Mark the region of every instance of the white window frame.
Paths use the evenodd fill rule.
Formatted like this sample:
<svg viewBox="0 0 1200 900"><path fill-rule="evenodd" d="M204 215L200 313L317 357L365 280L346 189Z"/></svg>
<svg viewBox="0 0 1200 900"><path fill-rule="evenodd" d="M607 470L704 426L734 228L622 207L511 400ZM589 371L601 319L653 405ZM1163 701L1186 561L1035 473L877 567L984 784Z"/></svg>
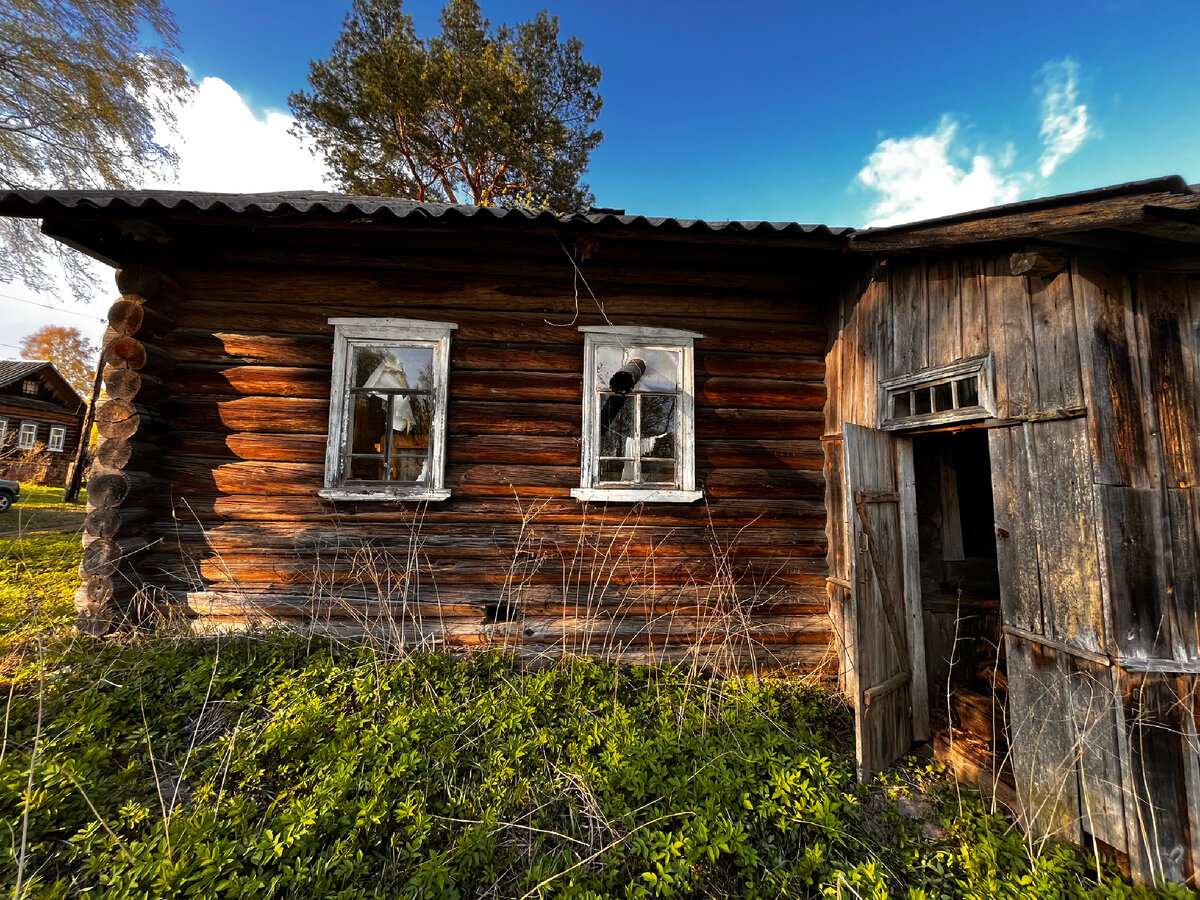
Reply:
<svg viewBox="0 0 1200 900"><path fill-rule="evenodd" d="M22 394L35 397L38 392L38 383L36 379L31 378L27 378L22 381Z"/></svg>
<svg viewBox="0 0 1200 900"><path fill-rule="evenodd" d="M329 422L324 487L317 492L323 498L344 501L402 500L423 501L440 501L450 498L451 491L444 486L450 345L451 332L457 328L457 324L398 318L331 318L327 321L334 327L334 339ZM351 376L351 348L358 345L384 345L433 349L433 383L431 394L433 408L430 421L427 483L401 483L356 482L346 478L348 453Z"/></svg>
<svg viewBox="0 0 1200 900"><path fill-rule="evenodd" d="M898 430L938 425L955 422L975 421L995 417L992 356L988 354L926 369L881 381L880 416L882 430ZM952 409L934 410L932 395L930 399L930 412L896 416L896 395L928 390L949 384L952 394ZM976 375L977 403L964 407L958 395L958 381Z"/></svg>
<svg viewBox="0 0 1200 900"><path fill-rule="evenodd" d="M603 326L580 326L578 330L584 333L584 361L581 464L580 487L571 490L572 497L581 501L622 502L690 503L703 498L703 491L696 488L695 459L694 341L703 338L703 334L683 330L647 327ZM623 486L602 486L598 483L599 425L600 404L596 381L596 351L601 346L615 346L623 350L658 349L680 351L679 395L675 413L675 457L677 484L671 488Z"/></svg>
<svg viewBox="0 0 1200 900"><path fill-rule="evenodd" d="M17 449L26 450L35 448L37 443L38 423L34 421L23 420L20 425L18 434Z"/></svg>
<svg viewBox="0 0 1200 900"><path fill-rule="evenodd" d="M51 452L63 452L65 444L66 430L65 426L50 426L49 435L47 445L47 450Z"/></svg>
<svg viewBox="0 0 1200 900"><path fill-rule="evenodd" d="M9 421L7 417L0 416L0 445L6 440L8 431Z"/></svg>

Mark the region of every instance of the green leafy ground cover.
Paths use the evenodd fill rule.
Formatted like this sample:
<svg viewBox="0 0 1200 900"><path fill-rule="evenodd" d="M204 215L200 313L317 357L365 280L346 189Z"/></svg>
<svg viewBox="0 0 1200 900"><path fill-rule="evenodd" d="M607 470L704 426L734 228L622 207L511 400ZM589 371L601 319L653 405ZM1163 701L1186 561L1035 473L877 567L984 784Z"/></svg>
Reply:
<svg viewBox="0 0 1200 900"><path fill-rule="evenodd" d="M0 540L0 601L4 616L7 702L0 767L0 886L23 897L388 897L443 898L602 897L1083 898L1185 895L1183 889L1136 890L1065 845L1051 845L1035 855L1003 819L985 814L977 798L914 763L867 790L855 784L847 713L822 688L781 679L710 680L685 669L638 669L570 659L535 672L497 654L457 660L435 655L389 657L370 647L345 647L285 634L208 639L164 635L87 643L66 628L79 553L73 539L47 532ZM899 815L893 798L916 795L927 820ZM21 615L23 593L39 610Z"/></svg>

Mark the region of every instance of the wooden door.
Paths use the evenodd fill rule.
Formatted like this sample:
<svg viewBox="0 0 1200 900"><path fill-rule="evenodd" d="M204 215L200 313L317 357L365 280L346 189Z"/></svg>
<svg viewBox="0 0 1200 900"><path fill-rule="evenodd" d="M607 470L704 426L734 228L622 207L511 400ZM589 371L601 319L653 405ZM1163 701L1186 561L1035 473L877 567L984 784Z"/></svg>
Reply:
<svg viewBox="0 0 1200 900"><path fill-rule="evenodd" d="M919 561L915 523L915 485L912 476L911 442L874 429L847 424L843 426L847 516L850 527L851 592L846 615L853 616L854 628L846 630L851 642L846 648L855 677L851 680L856 720L856 745L859 779L865 781L909 750L913 741L929 738L928 705L919 588Z"/></svg>

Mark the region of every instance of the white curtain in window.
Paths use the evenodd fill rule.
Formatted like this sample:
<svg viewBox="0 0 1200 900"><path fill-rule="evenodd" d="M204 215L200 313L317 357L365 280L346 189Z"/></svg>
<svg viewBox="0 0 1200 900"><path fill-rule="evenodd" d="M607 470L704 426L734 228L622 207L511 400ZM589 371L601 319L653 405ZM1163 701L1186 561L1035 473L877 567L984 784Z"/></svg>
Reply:
<svg viewBox="0 0 1200 900"><path fill-rule="evenodd" d="M365 388L389 388L394 389L410 387L405 371L399 362L391 358L387 358L373 371L364 384ZM416 427L416 421L409 397L396 395L393 402L392 427L394 432L409 433ZM374 394L382 399L386 402L386 394Z"/></svg>

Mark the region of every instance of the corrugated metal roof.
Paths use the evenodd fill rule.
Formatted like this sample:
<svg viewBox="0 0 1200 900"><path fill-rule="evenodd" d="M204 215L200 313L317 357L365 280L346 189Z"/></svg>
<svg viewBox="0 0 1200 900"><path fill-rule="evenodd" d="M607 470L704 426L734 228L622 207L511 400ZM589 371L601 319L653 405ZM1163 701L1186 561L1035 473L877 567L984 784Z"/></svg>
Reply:
<svg viewBox="0 0 1200 900"><path fill-rule="evenodd" d="M355 196L321 191L300 191L246 194L158 190L152 191L98 191L28 190L0 193L0 210L11 215L40 216L57 209L138 210L144 212L165 211L184 212L321 216L337 218L389 218L397 220L431 220L522 221L534 224L584 224L596 227L706 234L741 234L837 237L854 229L787 222L746 221L715 221L626 215L603 211L559 215L545 211L432 203L387 198Z"/></svg>
<svg viewBox="0 0 1200 900"><path fill-rule="evenodd" d="M6 387L38 371L44 367L49 366L50 362L42 361L10 360L0 360L0 388Z"/></svg>

